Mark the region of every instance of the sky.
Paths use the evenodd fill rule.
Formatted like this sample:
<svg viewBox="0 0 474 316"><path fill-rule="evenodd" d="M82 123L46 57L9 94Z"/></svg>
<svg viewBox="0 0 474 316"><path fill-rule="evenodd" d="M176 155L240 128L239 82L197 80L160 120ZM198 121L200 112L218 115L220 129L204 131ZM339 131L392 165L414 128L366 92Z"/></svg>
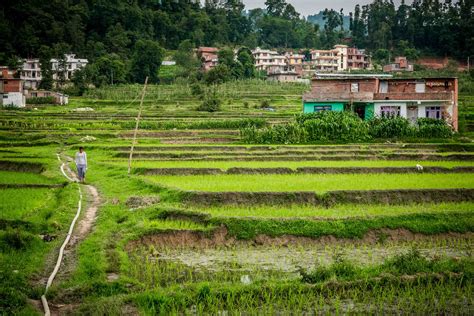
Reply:
<svg viewBox="0 0 474 316"><path fill-rule="evenodd" d="M292 4L295 8L301 15L306 16L318 13L320 10L324 10L326 8L330 8L334 9L338 11L343 8L346 15L353 11L356 4L364 5L372 2L372 0L333 0L329 1L317 0L287 0L287 4L288 3ZM260 8L264 8L265 0L243 0L244 4L246 5L246 9ZM400 1L395 1L396 5ZM410 1L406 1L407 3Z"/></svg>

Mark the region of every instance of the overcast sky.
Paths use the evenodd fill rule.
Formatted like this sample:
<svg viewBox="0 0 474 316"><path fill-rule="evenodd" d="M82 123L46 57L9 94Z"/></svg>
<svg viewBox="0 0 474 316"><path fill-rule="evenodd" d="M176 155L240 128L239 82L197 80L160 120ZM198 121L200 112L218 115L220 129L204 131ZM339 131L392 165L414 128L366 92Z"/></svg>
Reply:
<svg viewBox="0 0 474 316"><path fill-rule="evenodd" d="M338 11L343 8L346 15L353 11L356 4L364 5L373 1L371 0L332 0L328 1L316 0L287 0L287 3L291 3L301 15L306 16L314 14L326 8L330 8L334 9ZM251 9L259 7L264 9L265 0L243 0L244 4L246 5L246 9ZM400 1L395 1L396 5ZM408 3L410 1L405 1Z"/></svg>

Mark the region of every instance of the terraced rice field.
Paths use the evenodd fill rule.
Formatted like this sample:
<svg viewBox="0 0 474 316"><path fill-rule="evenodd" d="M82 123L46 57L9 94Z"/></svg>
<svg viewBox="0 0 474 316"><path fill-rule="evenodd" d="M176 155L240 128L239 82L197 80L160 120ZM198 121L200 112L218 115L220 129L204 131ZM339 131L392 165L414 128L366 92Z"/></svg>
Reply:
<svg viewBox="0 0 474 316"><path fill-rule="evenodd" d="M468 133L443 143L407 143L402 140L391 140L377 143L251 146L240 144L238 126L243 118L258 118L275 124L287 120L300 111L300 95L306 86L270 86L262 89L252 82L246 88L223 86L221 92L228 99L223 111L214 116L194 111L197 101L189 95L189 87L152 87L145 103L144 120L138 136L131 173L127 169L136 104L131 103L140 87L98 89L64 107L49 106L30 111L1 110L0 115L0 306L7 314L42 314L40 298L77 207L80 187L83 195L83 210L67 247L64 261L46 296L55 314L414 314L474 314L474 308L474 175L474 149ZM63 176L60 167L69 175L68 166L74 171L73 157L79 145L85 146L89 161L86 182L97 188L100 202L96 217L84 212L95 203L86 186L70 182ZM253 107L265 98L271 99L277 111L269 112ZM91 107L93 111L77 111L82 107ZM85 222L93 225L91 230L84 229Z"/></svg>

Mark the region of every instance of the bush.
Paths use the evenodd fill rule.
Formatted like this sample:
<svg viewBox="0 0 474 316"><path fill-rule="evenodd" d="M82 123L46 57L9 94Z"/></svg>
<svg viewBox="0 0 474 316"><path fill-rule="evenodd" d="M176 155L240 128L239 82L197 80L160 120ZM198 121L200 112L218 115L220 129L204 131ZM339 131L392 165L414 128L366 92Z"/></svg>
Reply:
<svg viewBox="0 0 474 316"><path fill-rule="evenodd" d="M446 138L451 137L453 133L451 127L443 120L439 120L422 118L418 120L416 125L412 125L407 119L400 117L390 117L374 118L369 121L365 121L361 119L355 114L351 112L344 112L325 111L309 114L302 114L295 116L295 122L288 123L283 125L277 125L263 129L258 129L254 127L241 129L241 137L243 141L247 143L268 144L274 143L287 144L297 144L334 141L339 142L363 142L373 139L418 137L423 138Z"/></svg>
<svg viewBox="0 0 474 316"><path fill-rule="evenodd" d="M55 99L53 96L49 96L47 97L31 97L26 99L26 103L29 104L53 104L55 103Z"/></svg>
<svg viewBox="0 0 474 316"><path fill-rule="evenodd" d="M215 96L211 96L206 98L205 99L198 107L197 110L199 111L216 112L221 110L220 106L221 104L221 100Z"/></svg>
<svg viewBox="0 0 474 316"><path fill-rule="evenodd" d="M262 100L260 104L260 108L270 108L271 106L270 101L266 99Z"/></svg>
<svg viewBox="0 0 474 316"><path fill-rule="evenodd" d="M423 138L448 138L453 135L453 131L451 127L443 120L434 119L426 118L421 118L417 120L417 129L416 136Z"/></svg>
<svg viewBox="0 0 474 316"><path fill-rule="evenodd" d="M394 138L412 136L414 133L414 128L406 118L400 117L377 117L369 120L369 125L370 135L374 138Z"/></svg>
<svg viewBox="0 0 474 316"><path fill-rule="evenodd" d="M370 139L368 127L368 124L357 116L355 113L347 112L321 111L323 112L313 113L308 116L304 115L297 118L297 122L304 127L308 135L308 141L326 141L330 140L337 141L348 141L352 142L363 141Z"/></svg>

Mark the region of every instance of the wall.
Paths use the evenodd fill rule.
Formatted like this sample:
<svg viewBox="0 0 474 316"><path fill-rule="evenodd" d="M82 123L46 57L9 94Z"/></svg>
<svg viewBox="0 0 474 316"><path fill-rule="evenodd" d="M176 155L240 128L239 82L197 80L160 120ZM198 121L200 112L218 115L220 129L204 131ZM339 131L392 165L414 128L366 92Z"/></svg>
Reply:
<svg viewBox="0 0 474 316"><path fill-rule="evenodd" d="M5 106L13 105L19 107L24 107L26 103L26 99L24 95L20 92L14 92L10 93L6 93L2 95L2 105Z"/></svg>
<svg viewBox="0 0 474 316"><path fill-rule="evenodd" d="M386 106L400 106L400 116L406 118L407 116L407 106L405 102L382 102L378 103L375 103L374 106L374 115L380 117L381 115L381 107Z"/></svg>
<svg viewBox="0 0 474 316"><path fill-rule="evenodd" d="M22 87L22 81L19 79L12 79L8 78L10 79L0 79L1 80L3 80L3 90L5 93L16 92L20 92L23 90Z"/></svg>
<svg viewBox="0 0 474 316"><path fill-rule="evenodd" d="M340 112L344 110L344 105L343 103L333 102L305 102L304 105L303 113L314 113L314 106L331 106L331 110Z"/></svg>

